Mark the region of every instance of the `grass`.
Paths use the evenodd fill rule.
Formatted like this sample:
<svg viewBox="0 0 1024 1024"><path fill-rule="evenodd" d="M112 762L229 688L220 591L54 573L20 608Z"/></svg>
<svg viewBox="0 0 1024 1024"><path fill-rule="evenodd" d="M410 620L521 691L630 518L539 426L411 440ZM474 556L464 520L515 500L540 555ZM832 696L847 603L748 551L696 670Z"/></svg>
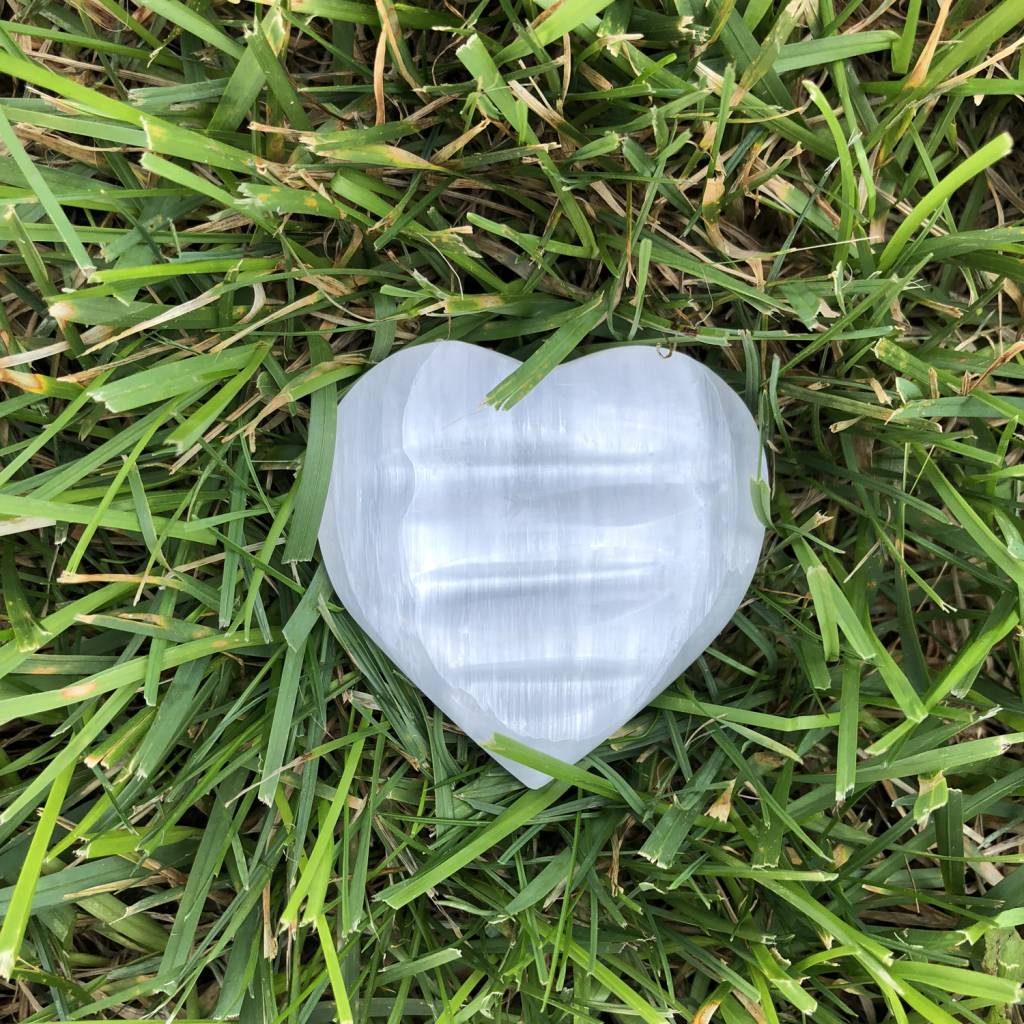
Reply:
<svg viewBox="0 0 1024 1024"><path fill-rule="evenodd" d="M543 1022L1019 1022L1024 955L1024 768L1022 467L1024 220L1019 135L1024 9L1019 0L793 0L504 0L474 4L294 0L289 4L30 0L0 21L0 569L4 617L0 624L0 1019L20 1022L161 1019L309 1024L332 1021ZM315 551L337 401L362 371L402 345L452 335L526 360L488 399L507 408L563 359L611 342L681 348L722 372L759 415L773 482L754 496L772 525L750 597L702 660L579 767L536 760L556 781L526 792L401 679L337 604ZM536 756L499 737L495 749L527 761Z"/></svg>

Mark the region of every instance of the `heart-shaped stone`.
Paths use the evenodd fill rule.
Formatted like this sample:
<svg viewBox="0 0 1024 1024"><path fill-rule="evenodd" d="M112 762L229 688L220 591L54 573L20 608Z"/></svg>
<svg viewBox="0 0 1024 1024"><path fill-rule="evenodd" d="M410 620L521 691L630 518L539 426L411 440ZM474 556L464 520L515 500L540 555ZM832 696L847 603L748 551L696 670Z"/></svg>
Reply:
<svg viewBox="0 0 1024 1024"><path fill-rule="evenodd" d="M454 340L405 348L368 371L341 400L331 481L319 538L329 576L346 609L404 673L474 740L483 745L500 733L571 764L615 732L698 657L729 620L745 594L756 566L764 531L754 512L749 482L763 470L758 430L742 401L717 375L689 357L640 346L609 348L559 366L510 410L499 411L482 403L485 395L520 364L514 359ZM497 758L527 786L540 786L548 777L507 759Z"/></svg>

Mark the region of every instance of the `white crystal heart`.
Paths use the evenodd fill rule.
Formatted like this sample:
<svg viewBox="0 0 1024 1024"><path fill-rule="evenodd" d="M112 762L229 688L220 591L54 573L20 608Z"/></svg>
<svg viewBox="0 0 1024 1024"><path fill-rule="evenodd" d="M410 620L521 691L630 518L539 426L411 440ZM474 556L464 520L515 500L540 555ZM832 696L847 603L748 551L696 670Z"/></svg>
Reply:
<svg viewBox="0 0 1024 1024"><path fill-rule="evenodd" d="M365 373L339 404L332 476L319 538L329 577L348 612L408 677L476 742L484 744L499 733L572 764L617 730L700 655L738 608L755 570L763 535L748 486L763 465L756 424L740 398L719 377L689 357L640 346L609 348L559 366L513 408L503 412L482 404L485 395L520 364L517 360L460 341L442 341L403 349ZM515 762L498 758L522 783L535 788L549 777Z"/></svg>

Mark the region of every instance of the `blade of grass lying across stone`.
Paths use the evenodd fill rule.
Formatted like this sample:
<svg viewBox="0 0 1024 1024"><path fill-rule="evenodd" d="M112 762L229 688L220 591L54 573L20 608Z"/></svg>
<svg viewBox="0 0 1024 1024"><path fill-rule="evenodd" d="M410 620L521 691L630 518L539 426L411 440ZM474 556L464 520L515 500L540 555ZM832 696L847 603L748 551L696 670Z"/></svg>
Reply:
<svg viewBox="0 0 1024 1024"><path fill-rule="evenodd" d="M20 4L0 26L0 582L0 964L0 1022L137 1018L295 1022L709 1020L718 1022L1015 1021L1020 1014L1022 661L1021 419L1024 351L1018 340L1024 258L1018 113L1021 4L629 3L599 0L443 6L315 0L261 7L156 0L137 9L106 0L90 5ZM745 606L685 675L580 765L566 766L497 736L493 748L557 780L528 793L424 699L337 604L315 545L339 400L367 367L407 345L450 336L498 349L523 365L481 400L507 411L565 361L615 343L683 350L721 373L758 415L770 466L756 499L769 533Z"/></svg>
<svg viewBox="0 0 1024 1024"><path fill-rule="evenodd" d="M579 343L607 317L606 300L603 295L597 295L579 309L571 320L557 330L519 367L486 395L487 402L499 409L508 409L519 401L576 348Z"/></svg>

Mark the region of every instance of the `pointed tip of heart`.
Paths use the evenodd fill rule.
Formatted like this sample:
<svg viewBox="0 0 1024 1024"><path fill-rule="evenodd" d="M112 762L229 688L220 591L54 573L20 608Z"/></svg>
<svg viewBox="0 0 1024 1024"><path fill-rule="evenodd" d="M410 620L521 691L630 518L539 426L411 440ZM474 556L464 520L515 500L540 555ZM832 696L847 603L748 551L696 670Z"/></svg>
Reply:
<svg viewBox="0 0 1024 1024"><path fill-rule="evenodd" d="M581 770L575 765L598 744L591 740L564 741L555 743L533 740L530 744L504 734L492 733L490 738L479 743L493 758L528 788L537 789L556 779L564 781L579 781Z"/></svg>
<svg viewBox="0 0 1024 1024"><path fill-rule="evenodd" d="M521 764L489 751L495 760L527 788L534 790L540 789L552 780L552 776Z"/></svg>

